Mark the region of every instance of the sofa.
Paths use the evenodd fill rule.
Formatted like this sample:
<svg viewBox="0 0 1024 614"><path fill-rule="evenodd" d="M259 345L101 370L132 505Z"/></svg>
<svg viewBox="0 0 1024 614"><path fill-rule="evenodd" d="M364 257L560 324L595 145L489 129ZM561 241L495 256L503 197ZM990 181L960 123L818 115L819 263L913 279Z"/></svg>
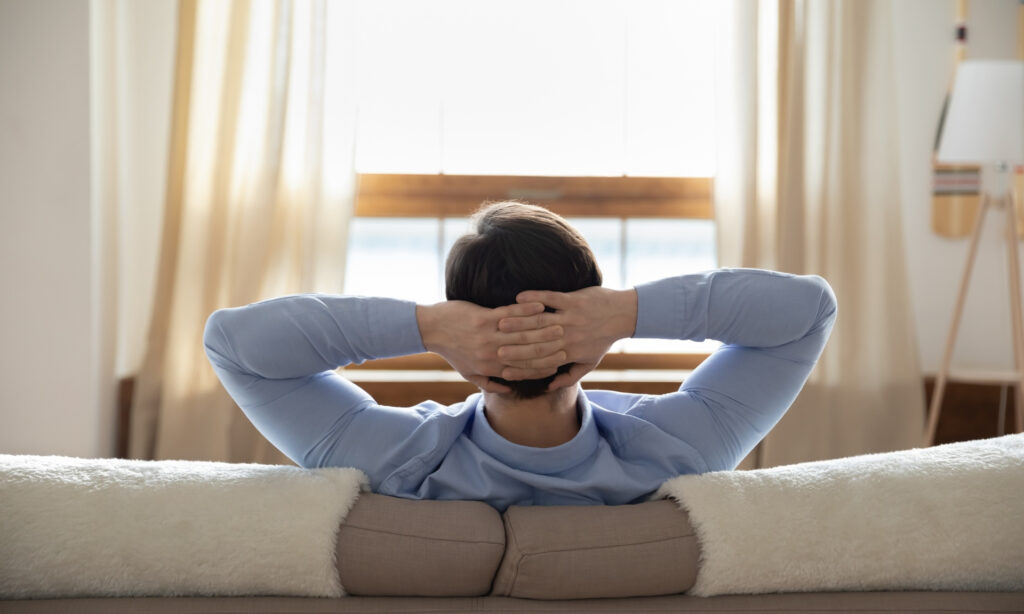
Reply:
<svg viewBox="0 0 1024 614"><path fill-rule="evenodd" d="M177 548L173 541L152 544L148 551L134 549L141 539L121 540L110 511L86 525L107 532L101 541L54 536L61 516L82 517L83 511L50 507L51 521L25 510L47 508L46 502L22 506L10 502L36 497L37 465L57 467L64 499L107 501L117 498L117 510L144 500L153 481L165 484L147 509L153 523L168 522L167 533L187 541L190 529L172 509L180 505L195 517L203 488L219 493L239 487L229 498L212 501L204 517L225 511L225 501L241 501L254 486L234 476L243 466L202 468L203 482L186 487L176 468L145 461L93 461L1 457L0 512L0 612L708 612L1024 612L1024 494L1024 434L985 441L749 472L683 476L667 483L651 501L623 506L512 506L503 513L476 501L415 501L366 492L365 481L351 503L326 514L322 523L334 523L328 532L301 529L330 550L321 557L341 592L326 598L294 595L316 594L317 588L252 590L223 587L152 588L141 567L151 566L165 578L178 572L165 564ZM221 533L278 552L298 538L249 525L240 517L237 523L223 523L201 540L216 542ZM309 489L317 497L274 514L295 514L339 499L323 479L334 480L345 493L361 480L353 469L319 475ZM263 572L287 576L292 566L267 567L268 555L255 550L224 558L232 579ZM105 558L138 558L103 577L104 584L60 584L75 574L85 577ZM312 471L260 467L264 477L310 480ZM793 541L804 541L802 559L821 557L802 567L789 551ZM210 565L201 577L217 576L213 564L191 554L184 566ZM286 484L273 487L297 502L306 496ZM810 527L800 515L824 511L829 515ZM882 506L854 510L865 496ZM914 505L918 517L907 519L904 505ZM153 467L177 477L154 478ZM910 482L925 486L914 495ZM897 510L890 519L880 509ZM306 541L299 550L317 549Z"/></svg>

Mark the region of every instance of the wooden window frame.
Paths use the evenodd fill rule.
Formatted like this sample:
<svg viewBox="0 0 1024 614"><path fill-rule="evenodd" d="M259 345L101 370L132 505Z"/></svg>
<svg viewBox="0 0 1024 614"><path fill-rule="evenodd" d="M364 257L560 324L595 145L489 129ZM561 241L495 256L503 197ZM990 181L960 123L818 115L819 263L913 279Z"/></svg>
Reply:
<svg viewBox="0 0 1024 614"><path fill-rule="evenodd" d="M354 212L356 217L405 217L444 218L469 216L484 203L505 200L522 200L542 205L564 217L713 219L712 178L499 176L468 175L361 174L357 178L357 188ZM596 371L620 371L641 370L677 372L692 370L707 357L707 353L630 353L616 352L605 356ZM431 353L412 356L376 360L345 368L356 378L361 370L387 370L396 373L411 371L450 371L451 367L439 356ZM678 386L678 378L668 378L663 382L644 380L643 385L654 394L669 386ZM613 389L630 390L636 388L635 382L620 381L619 385L609 384ZM378 381L368 387L402 385L401 376L386 383ZM447 383L438 385L439 390L452 387ZM422 383L406 382L423 389Z"/></svg>
<svg viewBox="0 0 1024 614"><path fill-rule="evenodd" d="M564 217L669 218L713 219L712 194L713 179L709 178L490 176L360 174L357 179L358 183L355 210L356 217L461 217L471 215L484 202L519 199L542 205Z"/></svg>

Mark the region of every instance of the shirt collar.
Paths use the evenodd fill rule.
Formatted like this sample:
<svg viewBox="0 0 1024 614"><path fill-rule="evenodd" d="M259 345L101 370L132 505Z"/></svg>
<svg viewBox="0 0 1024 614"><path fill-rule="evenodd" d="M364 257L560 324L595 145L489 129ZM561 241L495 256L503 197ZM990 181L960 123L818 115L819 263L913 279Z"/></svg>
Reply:
<svg viewBox="0 0 1024 614"><path fill-rule="evenodd" d="M467 402L475 402L475 414L468 438L484 451L510 467L533 473L546 474L558 473L573 467L592 455L598 445L599 436L593 418L591 406L581 389L576 400L581 414L581 426L577 434L570 440L555 447L541 448L521 445L509 441L497 433L488 422L485 415L483 395L475 395L475 399L471 397Z"/></svg>

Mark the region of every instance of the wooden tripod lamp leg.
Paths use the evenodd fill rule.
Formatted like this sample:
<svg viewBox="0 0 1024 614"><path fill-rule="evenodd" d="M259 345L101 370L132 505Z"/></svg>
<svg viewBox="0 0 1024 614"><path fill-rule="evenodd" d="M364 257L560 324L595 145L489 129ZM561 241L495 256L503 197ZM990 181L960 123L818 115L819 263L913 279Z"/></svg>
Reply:
<svg viewBox="0 0 1024 614"><path fill-rule="evenodd" d="M966 296L974 266L977 250L985 216L990 203L988 195L983 193L974 225L974 229L962 278L941 366L937 375L930 405L928 423L924 438L924 446L929 446L933 444L939 418L944 391L960 322L962 317Z"/></svg>
<svg viewBox="0 0 1024 614"><path fill-rule="evenodd" d="M1008 258L1009 282L1015 371L1017 375L1015 403L1015 432L1024 432L1024 317L1022 313L1020 272L1018 246L1016 212L1012 188L1006 198L1006 235Z"/></svg>

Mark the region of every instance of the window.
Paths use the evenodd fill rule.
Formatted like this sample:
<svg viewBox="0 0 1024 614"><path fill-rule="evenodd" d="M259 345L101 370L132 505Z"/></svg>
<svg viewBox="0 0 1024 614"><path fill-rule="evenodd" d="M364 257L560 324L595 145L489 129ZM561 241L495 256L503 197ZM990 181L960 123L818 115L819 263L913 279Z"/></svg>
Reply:
<svg viewBox="0 0 1024 614"><path fill-rule="evenodd" d="M711 181L706 178L621 178L416 175L387 175L365 174L360 176L355 220L351 223L346 276L346 293L394 296L425 303L443 300L443 260L453 241L467 229L467 216L486 200L526 197L563 215L584 234L596 255L607 286L623 288L682 272L706 270L715 266L714 226L711 217L710 197ZM705 352L715 345L630 339L614 349L636 352Z"/></svg>
<svg viewBox="0 0 1024 614"><path fill-rule="evenodd" d="M354 47L349 52L357 56L353 88L358 101L356 167L360 173L495 175L705 177L714 175L713 96L714 2L693 0L359 0L353 12Z"/></svg>
<svg viewBox="0 0 1024 614"><path fill-rule="evenodd" d="M710 202L713 161L713 4L694 0L427 0L358 1L354 14L358 63L355 80L358 103L355 158L360 181L355 218L352 223L344 291L355 294L383 294L427 302L443 299L443 258L454 239L466 229L466 217L484 201L517 198L545 205L568 218L586 236L597 256L608 286L627 287L658 277L715 267L714 227ZM621 349L634 352L708 352L708 343L687 347L633 339Z"/></svg>

